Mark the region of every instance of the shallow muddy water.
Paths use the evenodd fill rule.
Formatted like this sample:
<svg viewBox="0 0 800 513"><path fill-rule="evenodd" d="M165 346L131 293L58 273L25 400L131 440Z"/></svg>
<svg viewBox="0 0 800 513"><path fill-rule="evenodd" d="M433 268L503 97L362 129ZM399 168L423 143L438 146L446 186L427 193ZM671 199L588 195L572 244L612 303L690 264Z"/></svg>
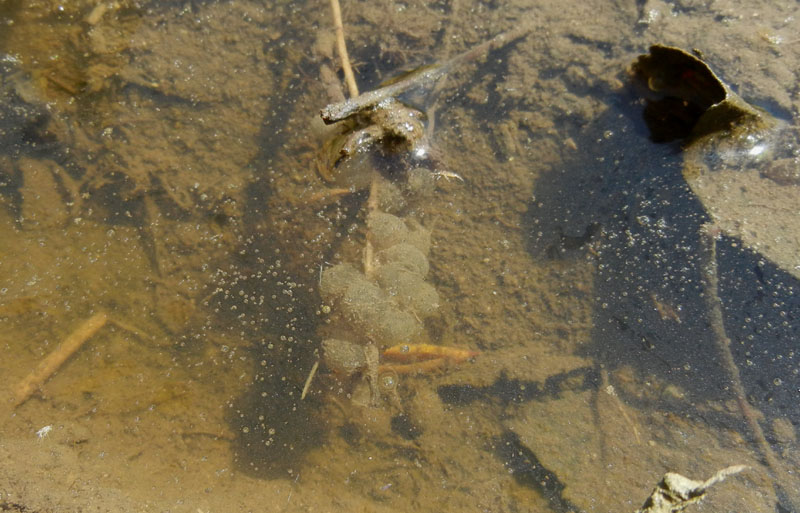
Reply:
<svg viewBox="0 0 800 513"><path fill-rule="evenodd" d="M740 97L792 127L800 120L798 2L670 1L342 1L343 30L361 95L422 66L443 72L398 96L403 106L325 126L319 110L346 97L329 2L39 2L0 1L0 409L0 509L12 511L292 512L296 511L635 512L667 471L703 481L732 464L748 467L714 486L686 511L800 511L800 314L800 258L776 261L763 245L791 254L800 238L800 183L791 168L776 180L748 171L755 182L721 182L718 189L763 191L732 206L697 195L686 179L687 156L682 141L655 142L644 118L645 102L630 73L632 63L656 42L695 51ZM450 60L504 32L512 35L467 59ZM781 237L758 235L765 223L782 227ZM710 258L703 233L720 231ZM398 124L422 130L407 138L395 131Z"/></svg>

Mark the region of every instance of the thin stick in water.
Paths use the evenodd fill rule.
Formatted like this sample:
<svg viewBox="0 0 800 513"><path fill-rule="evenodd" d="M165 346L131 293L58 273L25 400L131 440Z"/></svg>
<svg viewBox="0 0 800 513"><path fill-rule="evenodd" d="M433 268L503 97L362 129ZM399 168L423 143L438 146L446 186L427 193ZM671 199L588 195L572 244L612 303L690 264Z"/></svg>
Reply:
<svg viewBox="0 0 800 513"><path fill-rule="evenodd" d="M333 16L334 25L336 36L336 40L337 50L339 54L342 68L351 99L360 96L348 55L345 38L340 5L338 0L330 0Z"/></svg>
<svg viewBox="0 0 800 513"><path fill-rule="evenodd" d="M13 408L17 407L29 399L31 395L53 375L68 358L81 348L84 343L106 324L108 317L103 311L94 315L83 323L74 331L52 352L40 362L36 369L27 376L15 387L13 395Z"/></svg>
<svg viewBox="0 0 800 513"><path fill-rule="evenodd" d="M725 329L722 308L722 303L718 292L719 284L716 248L716 231L714 225L706 224L700 228L700 246L702 253L704 269L702 273L705 299L715 343L720 355L722 365L729 379L729 384L756 445L773 477L773 484L780 500L790 503L794 512L800 505L790 477L778 459L767 441L758 419L764 415L748 402L740 374L731 350L731 341Z"/></svg>
<svg viewBox="0 0 800 513"><path fill-rule="evenodd" d="M328 105L321 112L321 117L326 124L331 124L342 120L411 89L432 84L455 67L478 58L490 51L501 47L528 34L532 30L528 27L521 27L514 30L502 33L483 43L438 65L415 74L384 87L351 98L345 101Z"/></svg>
<svg viewBox="0 0 800 513"><path fill-rule="evenodd" d="M319 366L319 359L313 365L305 382L301 395L301 400L304 400L310 388L310 386L317 371Z"/></svg>

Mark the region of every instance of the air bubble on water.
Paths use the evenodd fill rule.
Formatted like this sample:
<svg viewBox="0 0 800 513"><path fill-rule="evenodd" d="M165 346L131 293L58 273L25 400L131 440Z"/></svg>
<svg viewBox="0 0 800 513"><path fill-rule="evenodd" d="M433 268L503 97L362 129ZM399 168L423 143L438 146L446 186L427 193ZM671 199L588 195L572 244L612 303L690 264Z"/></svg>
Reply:
<svg viewBox="0 0 800 513"><path fill-rule="evenodd" d="M380 375L379 381L381 388L387 391L395 390L398 380L397 375L393 372L387 372Z"/></svg>

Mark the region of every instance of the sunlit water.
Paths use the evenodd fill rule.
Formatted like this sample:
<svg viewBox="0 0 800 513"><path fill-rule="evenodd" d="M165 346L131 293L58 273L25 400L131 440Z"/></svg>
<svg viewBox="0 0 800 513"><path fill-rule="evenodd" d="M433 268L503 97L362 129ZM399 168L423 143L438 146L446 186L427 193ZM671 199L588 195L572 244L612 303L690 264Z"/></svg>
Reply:
<svg viewBox="0 0 800 513"><path fill-rule="evenodd" d="M443 81L403 97L423 118L428 130L413 155L376 143L330 171L332 134L317 115L335 96L341 78L328 3L248 3L0 3L0 343L4 395L0 455L0 506L13 511L635 511L669 470L702 481L727 466L742 464L749 468L712 487L697 511L797 511L800 372L797 268L784 268L730 236L717 239L718 290L734 365L725 365L711 321L700 228L711 218L684 180L681 142L653 143L642 118L643 104L626 71L635 58L656 42L701 50L706 61L747 100L792 124L797 114L797 3L608 2L343 2L344 29L361 92L419 66L444 61L503 32L529 26L531 32L447 73ZM397 362L384 352L377 368L322 349L328 339L344 340L361 359L398 343L447 357L439 362ZM796 210L776 208L775 221L800 230ZM73 343L76 352L46 370L41 365ZM751 419L760 426L767 444L760 444ZM737 398L737 372L745 393Z"/></svg>

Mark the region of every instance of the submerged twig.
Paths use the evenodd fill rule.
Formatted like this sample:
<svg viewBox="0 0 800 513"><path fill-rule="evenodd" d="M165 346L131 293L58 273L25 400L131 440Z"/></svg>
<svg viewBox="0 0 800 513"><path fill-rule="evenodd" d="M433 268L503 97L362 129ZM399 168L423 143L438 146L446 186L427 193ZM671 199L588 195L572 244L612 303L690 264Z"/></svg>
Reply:
<svg viewBox="0 0 800 513"><path fill-rule="evenodd" d="M88 319L74 331L52 352L40 362L37 368L33 371L18 384L13 393L13 408L17 407L29 399L32 394L58 370L61 365L101 328L106 324L108 318L105 313L100 312Z"/></svg>
<svg viewBox="0 0 800 513"><path fill-rule="evenodd" d="M372 278L374 274L374 252L371 233L367 231L365 245L363 256L363 268L365 276ZM377 174L373 174L369 194L366 205L367 211L367 219L378 210L379 188L379 180Z"/></svg>
<svg viewBox="0 0 800 513"><path fill-rule="evenodd" d="M331 0L331 5L333 13L333 19L336 32L337 47L348 90L351 97L349 101L356 101L360 98L358 89L347 52L340 6L338 0ZM367 276L372 275L374 253L369 234L367 234L367 238L365 244L363 262L364 271ZM377 175L374 175L371 182L370 195L367 203L368 215L377 209L378 193L378 182Z"/></svg>
<svg viewBox="0 0 800 513"><path fill-rule="evenodd" d="M339 54L342 68L349 93L352 99L360 95L359 93L347 51L340 5L338 0L330 0L333 16L334 26L336 34L336 40L337 50Z"/></svg>
<svg viewBox="0 0 800 513"><path fill-rule="evenodd" d="M301 395L301 400L304 400L310 388L310 386L317 371L319 366L319 359L313 365L305 382Z"/></svg>
<svg viewBox="0 0 800 513"><path fill-rule="evenodd" d="M703 253L703 276L704 293L711 327L714 334L714 340L721 357L721 361L743 417L766 464L773 477L773 483L780 500L790 501L793 511L798 511L798 498L791 492L790 477L778 460L766 439L758 419L761 413L748 402L739 371L730 348L731 342L725 330L720 297L718 291L718 268L716 252L716 237L714 225L706 224L701 227L700 234L701 249Z"/></svg>
<svg viewBox="0 0 800 513"><path fill-rule="evenodd" d="M607 371L605 369L601 369L601 389L612 399L623 418L629 425L634 436L637 445L641 444L641 439L636 425L627 413L623 404L612 385L610 384Z"/></svg>
<svg viewBox="0 0 800 513"><path fill-rule="evenodd" d="M387 86L358 95L345 101L331 104L322 109L321 116L326 124L331 124L344 119L384 101L395 97L412 88L430 85L454 68L464 63L477 59L486 53L527 35L532 30L528 27L521 27L510 31L502 33L483 43L436 66L411 75Z"/></svg>

